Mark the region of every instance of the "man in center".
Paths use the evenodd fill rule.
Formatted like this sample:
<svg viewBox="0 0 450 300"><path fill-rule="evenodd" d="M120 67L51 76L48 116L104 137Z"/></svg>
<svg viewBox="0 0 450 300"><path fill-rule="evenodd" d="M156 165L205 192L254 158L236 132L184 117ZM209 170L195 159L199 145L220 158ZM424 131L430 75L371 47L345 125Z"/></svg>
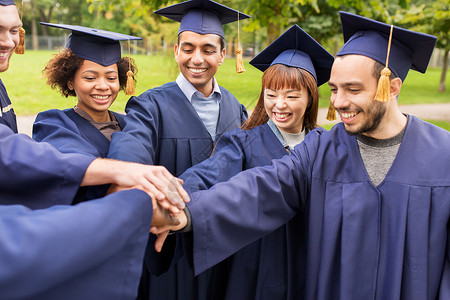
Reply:
<svg viewBox="0 0 450 300"><path fill-rule="evenodd" d="M192 0L173 5L154 12L180 22L177 43L174 47L175 59L181 71L176 81L148 90L139 96L130 98L126 107L125 126L122 131L113 134L108 157L123 160L155 165L163 165L175 176L181 175L186 169L208 158L211 154L215 143L222 134L229 130L240 126L248 118L245 108L229 91L218 85L214 76L225 57L225 45L223 24L250 17L213 1L205 0ZM194 278L192 270L183 256L169 271L159 276L149 275L148 269L157 271L159 260L164 260L164 248L162 254L154 255L154 248L150 245L147 250L139 295L139 299L208 299L212 269ZM156 238L151 235L150 239Z"/></svg>

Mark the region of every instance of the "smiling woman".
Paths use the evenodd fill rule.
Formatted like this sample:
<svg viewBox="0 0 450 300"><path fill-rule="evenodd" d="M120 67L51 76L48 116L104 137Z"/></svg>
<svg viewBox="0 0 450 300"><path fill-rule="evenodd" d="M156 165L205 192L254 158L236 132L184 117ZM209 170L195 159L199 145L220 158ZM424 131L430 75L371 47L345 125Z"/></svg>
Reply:
<svg viewBox="0 0 450 300"><path fill-rule="evenodd" d="M54 89L59 90L64 97L75 96L79 99L75 108L63 110L54 109L42 112L37 116L33 129L33 138L37 141L42 141L50 143L63 153L81 153L97 157L107 157L111 137L114 132L120 131L123 127L123 115L110 111L109 107L113 104L120 90L126 89L128 73L135 74L137 70L133 60L129 57L121 58L121 50L119 40L140 39L135 37L94 29L79 26L45 23L45 25L67 29L71 29L72 33L69 37L65 48L51 59L46 65L43 71L49 85ZM98 186L80 190L73 203L101 197L106 193L107 186Z"/></svg>

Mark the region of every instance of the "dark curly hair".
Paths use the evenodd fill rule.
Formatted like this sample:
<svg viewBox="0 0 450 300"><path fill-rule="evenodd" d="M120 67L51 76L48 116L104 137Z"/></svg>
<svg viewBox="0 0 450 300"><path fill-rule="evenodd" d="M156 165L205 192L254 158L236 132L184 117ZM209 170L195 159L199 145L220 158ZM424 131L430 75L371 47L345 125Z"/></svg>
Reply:
<svg viewBox="0 0 450 300"><path fill-rule="evenodd" d="M85 59L80 58L69 49L64 49L57 54L47 63L42 72L47 79L47 83L54 89L58 89L64 97L72 96L76 96L75 91L68 88L68 82L73 80L76 72L81 66ZM137 67L134 60L129 57L122 57L117 63L118 72L119 76L120 90L126 89L127 73L129 67L134 74L134 81L136 81Z"/></svg>

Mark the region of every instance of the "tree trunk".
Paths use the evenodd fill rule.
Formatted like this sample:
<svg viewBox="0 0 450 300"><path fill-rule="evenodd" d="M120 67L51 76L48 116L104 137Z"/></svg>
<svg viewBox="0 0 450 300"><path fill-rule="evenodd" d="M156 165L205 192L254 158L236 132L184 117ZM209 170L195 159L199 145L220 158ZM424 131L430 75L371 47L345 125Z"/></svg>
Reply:
<svg viewBox="0 0 450 300"><path fill-rule="evenodd" d="M278 38L280 34L280 26L271 22L268 24L267 31L267 42L266 46L267 46Z"/></svg>
<svg viewBox="0 0 450 300"><path fill-rule="evenodd" d="M31 21L31 27L32 45L32 49L34 50L38 50L38 35L36 23L35 10L35 4L33 0L30 1L31 7L31 12L32 16Z"/></svg>
<svg viewBox="0 0 450 300"><path fill-rule="evenodd" d="M444 58L442 70L439 87L438 91L441 92L445 92L445 82L447 70L448 65L449 49L446 49L444 53Z"/></svg>

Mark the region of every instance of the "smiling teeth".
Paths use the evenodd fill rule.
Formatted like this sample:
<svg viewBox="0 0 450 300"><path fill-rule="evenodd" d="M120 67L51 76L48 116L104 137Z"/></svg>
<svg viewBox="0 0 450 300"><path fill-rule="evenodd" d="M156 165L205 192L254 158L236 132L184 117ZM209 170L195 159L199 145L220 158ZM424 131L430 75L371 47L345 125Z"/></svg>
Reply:
<svg viewBox="0 0 450 300"><path fill-rule="evenodd" d="M347 119L352 118L355 116L356 116L357 113L355 112L351 112L353 113L341 113L341 115L342 117Z"/></svg>
<svg viewBox="0 0 450 300"><path fill-rule="evenodd" d="M105 100L109 98L109 94L108 96L104 96L96 95L91 97L95 98L93 99L101 100Z"/></svg>
<svg viewBox="0 0 450 300"><path fill-rule="evenodd" d="M201 73L206 71L208 69L198 69L190 68L189 70L193 72L194 73Z"/></svg>
<svg viewBox="0 0 450 300"><path fill-rule="evenodd" d="M276 117L277 116L279 118L283 118L281 119L286 118L290 115L287 113L274 113Z"/></svg>

